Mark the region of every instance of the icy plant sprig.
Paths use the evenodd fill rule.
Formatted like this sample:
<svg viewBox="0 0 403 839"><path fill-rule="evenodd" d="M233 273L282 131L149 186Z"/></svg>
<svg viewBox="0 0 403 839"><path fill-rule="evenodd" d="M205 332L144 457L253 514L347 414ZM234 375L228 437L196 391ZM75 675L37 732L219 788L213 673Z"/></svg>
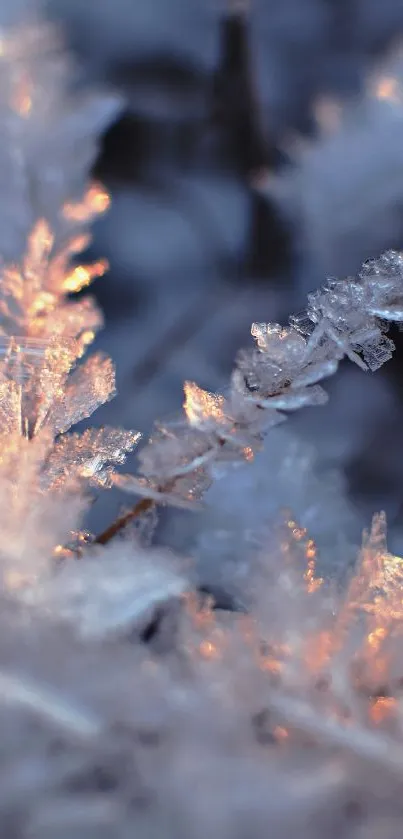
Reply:
<svg viewBox="0 0 403 839"><path fill-rule="evenodd" d="M104 190L89 193L83 205L74 207L81 200L90 169L96 156L100 134L122 107L117 94L93 90L88 92L77 86L79 80L75 63L69 56L60 33L53 23L44 20L42 4L36 0L22 0L11 6L0 10L0 132L2 140L0 159L0 178L3 200L0 212L0 255L4 264L19 262L26 249L27 240L37 223L43 218L50 225L59 247L69 230L84 232L92 217L107 206L108 200ZM8 17L8 24L4 26L4 17Z"/></svg>
<svg viewBox="0 0 403 839"><path fill-rule="evenodd" d="M82 356L102 324L102 315L91 297L71 298L105 272L108 264L103 260L87 265L72 262L90 243L89 227L96 217L108 208L109 197L103 188L86 180L97 149L99 132L119 110L120 103L115 95L85 94L74 88L74 68L67 57L54 26L36 18L34 1L26 10L27 20L0 32L0 133L4 141L0 158L0 179L4 193L9 184L9 200L3 202L7 212L6 220L1 217L0 251L2 256L0 291L0 477L2 501L1 521L3 536L1 551L3 578L11 588L17 584L20 573L27 580L45 567L56 545L70 540L84 505L82 496L94 488L110 486L114 464L121 464L140 436L135 432L112 428L90 429L82 433L65 434L71 427L87 417L116 394L114 368L111 360L98 352L82 364Z"/></svg>
<svg viewBox="0 0 403 839"><path fill-rule="evenodd" d="M139 455L139 476L115 475L113 480L123 490L143 496L142 501L98 537L99 542L106 543L133 518L141 514L155 502L180 507L195 508L218 470L227 464L252 459L262 444L264 434L272 427L285 420L287 414L302 407L323 405L328 397L319 382L335 373L341 360L346 356L363 370L375 371L392 356L394 344L386 335L389 322L403 322L403 257L395 251L388 251L377 260L366 262L357 277L340 281L330 280L324 288L309 295L306 312L291 317L287 328L276 324L254 323L251 330L256 343L255 348L240 351L227 396L212 394L189 382L185 383L185 416L173 422L156 424L154 434Z"/></svg>

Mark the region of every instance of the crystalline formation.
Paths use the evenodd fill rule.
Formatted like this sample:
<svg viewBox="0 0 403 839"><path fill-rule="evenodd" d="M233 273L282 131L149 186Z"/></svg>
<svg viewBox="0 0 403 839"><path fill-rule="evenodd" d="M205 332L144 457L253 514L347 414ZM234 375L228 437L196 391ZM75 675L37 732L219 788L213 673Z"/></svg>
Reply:
<svg viewBox="0 0 403 839"><path fill-rule="evenodd" d="M98 353L82 363L81 358L103 321L95 302L88 295L76 301L69 295L80 291L108 268L105 260L89 265L75 263L76 257L90 243L89 226L97 215L108 209L109 197L103 188L93 183L79 196L96 149L98 133L114 114L119 106L115 97L70 93L74 75L51 25L33 22L5 33L0 40L0 133L2 137L0 177L2 192L10 195L0 216L2 265L0 289L0 428L1 446L0 475L10 555L18 555L22 510L38 510L35 532L41 530L40 513L59 498L59 505L90 487L110 486L114 464L122 463L126 453L132 450L140 436L135 432L105 428L66 435L67 431L115 395L113 362ZM18 506L12 499L18 484Z"/></svg>
<svg viewBox="0 0 403 839"><path fill-rule="evenodd" d="M322 290L309 294L307 311L290 318L289 326L283 327L277 324L254 323L251 330L257 346L240 352L226 397L206 392L193 383L185 383L185 417L175 423L156 425L155 433L139 454L140 466L138 477L117 475L114 479L121 489L177 506L196 506L217 469L229 463L252 459L262 443L264 433L271 427L283 421L288 413L305 406L323 405L327 400L327 395L319 382L336 371L340 361L346 356L362 369L374 371L391 357L395 345L386 335L389 322L403 322L403 259L399 252L389 251L378 260L366 262L357 277L339 281L330 281Z"/></svg>
<svg viewBox="0 0 403 839"><path fill-rule="evenodd" d="M321 384L346 356L364 370L376 370L392 354L393 344L386 334L389 321L403 322L403 257L394 251L364 265L358 277L332 282L309 297L307 311L291 318L288 326L259 323L251 327L256 346L240 353L227 394L212 394L187 381L183 418L159 424L139 454L139 476L118 475L113 469L137 443L138 434L118 429L70 430L114 394L114 372L110 360L99 355L81 360L102 320L91 298L69 299L105 270L103 261L87 267L70 262L87 245L89 222L108 206L108 197L99 185L90 185L82 199L77 196L95 148L95 135L117 107L112 100L71 98L68 92L69 68L50 27L31 23L0 39L0 184L10 197L0 208L0 250L4 257L0 286L0 717L2 722L0 833L24 837L151 836L309 836L340 835L360 838L401 837L403 752L400 700L402 696L403 560L387 551L385 516L376 516L364 540L350 583L341 591L316 573L317 546L290 513L263 546L259 570L247 568L253 596L249 614L221 614L195 592L167 552L124 542L105 545L75 530L92 489L114 484L144 497L135 510L150 513L153 502L195 508L217 471L254 458L267 431L299 407L323 404L327 398ZM153 655L141 641L162 622L168 601L173 604L169 655ZM143 535L154 526L154 518L142 522Z"/></svg>

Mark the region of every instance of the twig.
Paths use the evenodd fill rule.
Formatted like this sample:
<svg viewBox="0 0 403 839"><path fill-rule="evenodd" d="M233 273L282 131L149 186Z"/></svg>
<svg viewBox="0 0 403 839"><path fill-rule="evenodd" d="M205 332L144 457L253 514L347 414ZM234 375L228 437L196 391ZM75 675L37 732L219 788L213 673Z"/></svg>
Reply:
<svg viewBox="0 0 403 839"><path fill-rule="evenodd" d="M121 532L133 521L149 510L153 508L155 504L154 500L147 498L143 498L127 512L119 517L94 539L94 544L104 545L108 544L113 538Z"/></svg>

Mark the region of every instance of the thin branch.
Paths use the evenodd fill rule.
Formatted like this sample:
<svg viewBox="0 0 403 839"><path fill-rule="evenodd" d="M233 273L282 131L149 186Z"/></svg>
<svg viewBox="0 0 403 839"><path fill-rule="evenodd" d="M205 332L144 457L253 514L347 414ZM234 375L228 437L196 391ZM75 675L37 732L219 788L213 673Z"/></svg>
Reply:
<svg viewBox="0 0 403 839"><path fill-rule="evenodd" d="M112 539L120 533L132 522L151 509L155 506L155 501L148 498L143 498L127 512L119 517L94 539L94 544L104 545L108 544Z"/></svg>

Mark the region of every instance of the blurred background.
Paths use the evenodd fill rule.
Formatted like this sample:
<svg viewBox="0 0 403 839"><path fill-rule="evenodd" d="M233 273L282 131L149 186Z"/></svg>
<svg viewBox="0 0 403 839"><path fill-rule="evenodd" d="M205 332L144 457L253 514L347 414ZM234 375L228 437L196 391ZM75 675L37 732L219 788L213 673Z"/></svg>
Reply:
<svg viewBox="0 0 403 839"><path fill-rule="evenodd" d="M118 90L122 97L122 114L102 139L99 157L93 174L107 186L113 197L111 211L94 229L93 254L109 258L111 272L93 285L107 322L97 344L111 354L117 366L118 397L99 412L98 422L119 423L148 433L154 419L181 410L183 381L189 379L210 390L225 388L237 349L249 343L251 321L285 321L289 314L303 308L307 293L323 282L326 275L355 273L362 261L388 247L400 247L403 240L403 132L397 133L391 150L371 127L372 111L364 112L365 129L353 144L347 131L334 151L323 139L323 131L338 125L338 106L359 108L373 74L380 73L397 49L403 32L403 2L395 0L237 0L48 0L50 15L62 23L68 43L79 59L86 81ZM393 549L403 543L403 485L399 466L403 456L401 338L394 334L398 349L395 360L373 376L347 365L328 386L331 398L328 407L303 412L289 421L298 436L313 443L322 462L343 472L360 527L376 509L387 509ZM100 499L93 514L95 530L110 520L122 499ZM345 210L354 204L354 216L347 222ZM393 171L381 174L393 158ZM385 196L385 177L393 186ZM394 132L384 129L390 143Z"/></svg>

